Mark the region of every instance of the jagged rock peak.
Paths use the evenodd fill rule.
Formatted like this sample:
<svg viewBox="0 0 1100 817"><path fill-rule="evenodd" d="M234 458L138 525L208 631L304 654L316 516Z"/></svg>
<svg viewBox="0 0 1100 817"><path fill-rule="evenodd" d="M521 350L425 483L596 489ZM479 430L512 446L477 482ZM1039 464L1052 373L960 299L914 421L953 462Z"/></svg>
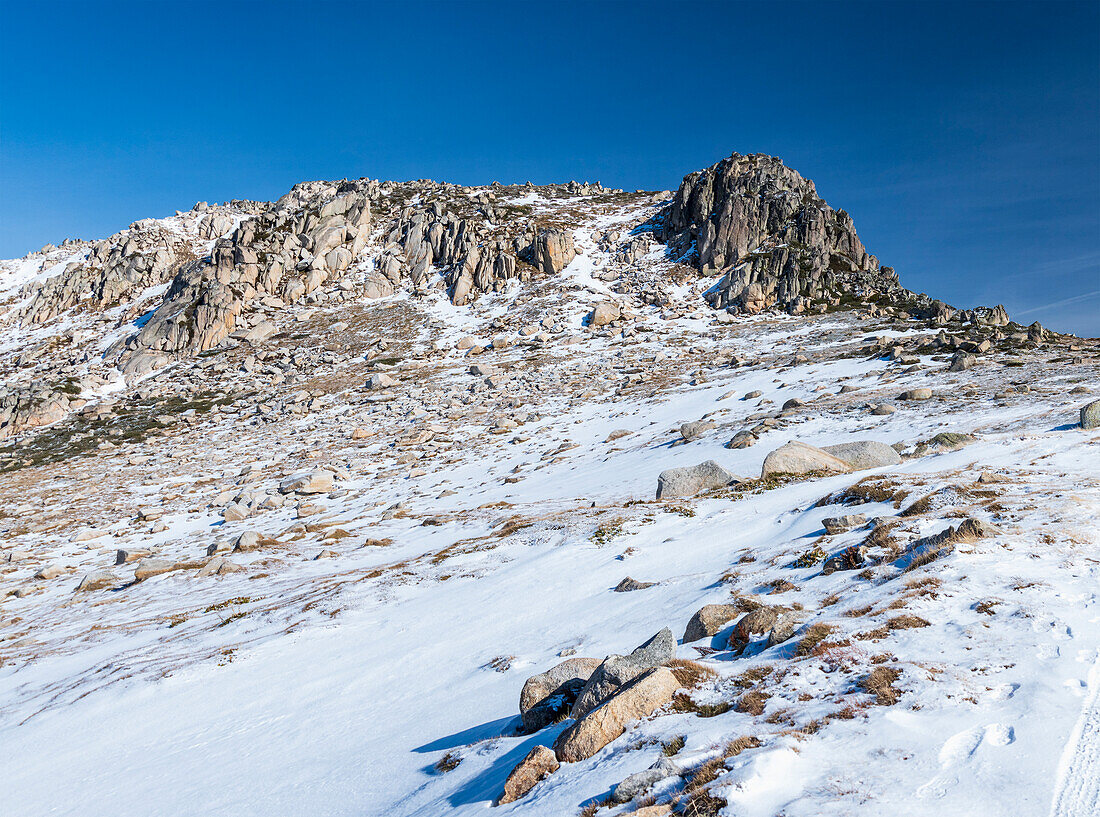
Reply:
<svg viewBox="0 0 1100 817"><path fill-rule="evenodd" d="M736 153L712 166L685 176L665 215L662 236L674 251L705 273L724 275L707 296L712 305L750 313L776 306L799 312L809 309L823 309L847 297L865 301L888 297L907 297L891 267L880 267L877 258L866 251L847 212L833 209L818 196L814 183L770 155Z"/></svg>

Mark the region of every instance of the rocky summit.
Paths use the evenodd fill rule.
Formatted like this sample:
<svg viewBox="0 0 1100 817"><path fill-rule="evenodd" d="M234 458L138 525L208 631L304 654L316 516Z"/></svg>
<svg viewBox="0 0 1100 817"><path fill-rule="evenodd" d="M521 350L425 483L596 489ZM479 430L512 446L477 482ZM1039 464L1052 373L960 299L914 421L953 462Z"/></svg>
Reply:
<svg viewBox="0 0 1100 817"><path fill-rule="evenodd" d="M5 799L25 814L158 814L557 815L1090 814L1100 790L1100 627L1100 342L1013 321L1001 305L958 308L911 289L861 243L850 215L823 202L813 183L772 156L734 154L666 191L623 191L592 183L478 186L362 179L300 183L275 202L231 201L141 220L107 239L68 239L0 266L0 740L6 748Z"/></svg>

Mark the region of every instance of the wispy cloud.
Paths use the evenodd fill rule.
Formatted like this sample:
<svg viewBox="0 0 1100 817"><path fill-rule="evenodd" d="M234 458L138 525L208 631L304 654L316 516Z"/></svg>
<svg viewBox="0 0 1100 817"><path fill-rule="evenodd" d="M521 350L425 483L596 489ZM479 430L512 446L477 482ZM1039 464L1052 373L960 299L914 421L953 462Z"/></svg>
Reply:
<svg viewBox="0 0 1100 817"><path fill-rule="evenodd" d="M1096 290L1091 292L1082 294L1077 296L1052 302L1046 304L1015 312L1017 316L1026 315L1087 300L1091 298L1100 297L1100 290Z"/></svg>

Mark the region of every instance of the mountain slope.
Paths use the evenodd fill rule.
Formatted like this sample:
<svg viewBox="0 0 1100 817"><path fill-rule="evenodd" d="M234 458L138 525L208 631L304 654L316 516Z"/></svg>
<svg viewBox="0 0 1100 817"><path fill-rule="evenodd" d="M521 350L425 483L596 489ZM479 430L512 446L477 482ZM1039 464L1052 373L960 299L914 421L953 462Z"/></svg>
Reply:
<svg viewBox="0 0 1100 817"><path fill-rule="evenodd" d="M733 156L662 196L577 185L466 188L423 181L300 184L277 203L231 202L136 225L104 242L73 242L0 266L3 392L0 461L2 738L10 753L7 792L26 814L479 814L523 780L508 775L538 746L563 762L499 814L781 814L1086 814L1097 789L1088 756L1095 666L1100 488L1092 414L1100 357L1096 342L1012 324L1000 309L962 311L905 290L860 244L848 217L817 200L812 184L770 158ZM659 474L712 460L729 472L706 485ZM558 678L538 697L526 681L568 660L582 676ZM591 687L592 713L568 709L600 665Z"/></svg>

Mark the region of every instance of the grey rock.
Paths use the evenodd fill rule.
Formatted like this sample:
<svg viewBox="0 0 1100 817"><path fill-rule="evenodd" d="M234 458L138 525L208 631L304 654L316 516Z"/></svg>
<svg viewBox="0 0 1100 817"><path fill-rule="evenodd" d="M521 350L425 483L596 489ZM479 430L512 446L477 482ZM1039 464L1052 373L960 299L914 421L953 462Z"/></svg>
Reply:
<svg viewBox="0 0 1100 817"><path fill-rule="evenodd" d="M629 592L648 588L656 584L653 582L641 582L627 576L616 585L613 592Z"/></svg>
<svg viewBox="0 0 1100 817"><path fill-rule="evenodd" d="M834 535L848 531L863 526L867 524L867 518L865 514L855 514L853 515L847 515L825 518L822 523L828 534Z"/></svg>
<svg viewBox="0 0 1100 817"><path fill-rule="evenodd" d="M712 604L704 606L694 614L687 624L683 639L685 644L716 635L728 622L741 614L741 609L731 604Z"/></svg>
<svg viewBox="0 0 1100 817"><path fill-rule="evenodd" d="M761 473L762 479L777 474L790 474L799 475L824 471L841 473L853 470L846 462L824 450L799 442L790 442L768 454L763 463Z"/></svg>
<svg viewBox="0 0 1100 817"><path fill-rule="evenodd" d="M612 800L616 803L627 803L637 797L645 794L655 784L671 776L671 773L664 769L650 768L645 770L631 774L613 788L612 793Z"/></svg>
<svg viewBox="0 0 1100 817"><path fill-rule="evenodd" d="M691 496L703 491L723 487L739 480L737 476L727 470L712 459L694 466L667 469L659 475L656 496L657 500Z"/></svg>
<svg viewBox="0 0 1100 817"><path fill-rule="evenodd" d="M864 440L829 446L825 446L823 450L844 461L854 470L862 470L897 464L901 463L901 458L891 446L878 441Z"/></svg>
<svg viewBox="0 0 1100 817"><path fill-rule="evenodd" d="M1080 424L1083 429L1090 429L1100 427L1100 401L1094 401L1082 407L1080 411Z"/></svg>
<svg viewBox="0 0 1100 817"><path fill-rule="evenodd" d="M670 629L664 628L627 656L615 655L609 656L596 668L580 693L569 715L576 720L598 706L605 699L622 686L646 671L675 657L676 641Z"/></svg>

